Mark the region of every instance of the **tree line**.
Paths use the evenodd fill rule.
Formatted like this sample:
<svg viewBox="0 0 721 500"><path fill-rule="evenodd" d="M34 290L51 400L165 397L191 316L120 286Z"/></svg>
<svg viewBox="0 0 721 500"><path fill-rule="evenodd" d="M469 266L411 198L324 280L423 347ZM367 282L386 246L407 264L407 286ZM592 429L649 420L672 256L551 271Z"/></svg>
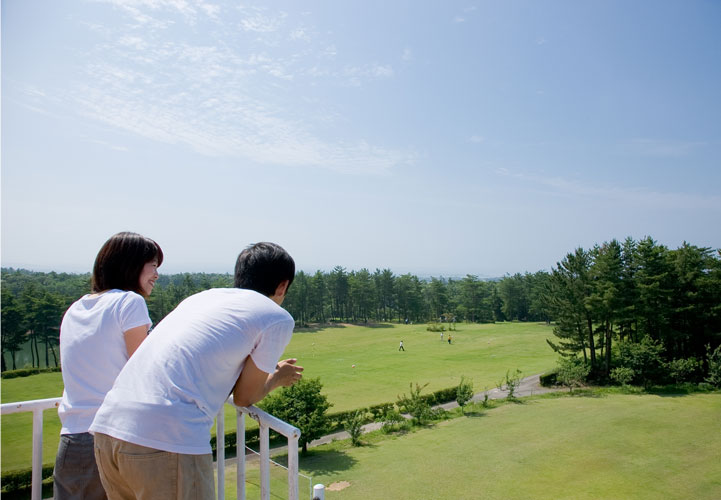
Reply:
<svg viewBox="0 0 721 500"><path fill-rule="evenodd" d="M568 254L548 272L520 273L486 281L474 275L457 278L432 277L424 279L412 274L396 275L389 269L351 271L338 265L330 271L298 272L283 304L301 328L315 323L344 322L362 323L390 321L402 323L450 322L543 321L553 325L557 340L548 343L564 357L580 356L590 373L607 377L623 356L638 358L639 354L628 354L628 345L643 346L651 342L664 360L702 359L708 346L714 349L721 344L721 252L684 243L679 249L671 250L649 237L638 241L628 238L622 243L614 239L587 250L579 248ZM89 290L89 274L44 273L2 268L2 363L6 370L5 352L10 353L14 370L14 353L29 341L34 367L44 358L46 366L58 363L57 346L60 320L68 306ZM160 276L148 303L151 318L155 325L184 298L205 289L232 286L231 274L182 273ZM614 349L614 342L624 347L626 351Z"/></svg>
<svg viewBox="0 0 721 500"><path fill-rule="evenodd" d="M703 379L721 357L721 251L698 247L687 243L672 251L648 237L639 241L629 238L622 242L613 240L586 250L579 248L568 254L552 269L543 298L554 321L555 342L549 341L549 345L567 359L577 356L585 374L596 380L611 378L623 383L632 382L643 384L677 382L697 382ZM567 370L574 363L560 363Z"/></svg>

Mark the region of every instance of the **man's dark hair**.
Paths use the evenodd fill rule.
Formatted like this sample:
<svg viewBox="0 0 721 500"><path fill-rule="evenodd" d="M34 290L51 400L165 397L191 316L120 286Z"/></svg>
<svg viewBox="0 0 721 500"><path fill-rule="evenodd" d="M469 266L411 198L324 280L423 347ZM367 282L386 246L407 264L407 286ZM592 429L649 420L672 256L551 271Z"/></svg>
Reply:
<svg viewBox="0 0 721 500"><path fill-rule="evenodd" d="M234 287L253 290L269 297L275 294L277 288L283 281L287 280L292 283L295 273L295 264L293 259L283 248L276 244L268 242L260 242L249 246L240 253L236 262L234 278Z"/></svg>
<svg viewBox="0 0 721 500"><path fill-rule="evenodd" d="M109 238L101 248L96 258L91 279L91 286L92 292L96 293L111 289L117 289L136 292L142 295L142 290L139 283L140 275L145 264L156 259L159 267L163 260L163 253L159 245L151 239L132 232L120 232Z"/></svg>

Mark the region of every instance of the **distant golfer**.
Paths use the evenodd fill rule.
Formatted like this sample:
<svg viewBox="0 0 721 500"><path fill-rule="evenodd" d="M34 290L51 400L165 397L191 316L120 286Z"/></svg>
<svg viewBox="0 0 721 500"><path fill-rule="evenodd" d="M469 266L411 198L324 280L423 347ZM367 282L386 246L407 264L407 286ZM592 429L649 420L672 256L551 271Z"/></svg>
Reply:
<svg viewBox="0 0 721 500"><path fill-rule="evenodd" d="M440 340L443 341L443 332L441 332L440 335Z"/></svg>
<svg viewBox="0 0 721 500"><path fill-rule="evenodd" d="M399 349L397 350L401 351L405 351L403 341L401 340L399 345Z"/></svg>
<svg viewBox="0 0 721 500"><path fill-rule="evenodd" d="M449 344L453 343L452 342L452 338L450 334L449 333L448 339L447 339Z"/></svg>

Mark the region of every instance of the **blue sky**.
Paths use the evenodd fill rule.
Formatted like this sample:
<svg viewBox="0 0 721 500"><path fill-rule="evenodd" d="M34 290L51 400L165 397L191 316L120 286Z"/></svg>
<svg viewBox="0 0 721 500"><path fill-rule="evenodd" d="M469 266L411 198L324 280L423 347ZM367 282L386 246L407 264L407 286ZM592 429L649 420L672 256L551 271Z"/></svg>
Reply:
<svg viewBox="0 0 721 500"><path fill-rule="evenodd" d="M2 265L39 270L89 272L98 249L111 234L127 229L158 240L167 258L160 272L231 272L237 253L250 242L266 240L283 244L303 270L389 268L398 274L489 277L551 268L571 250L614 239L651 237L674 249L684 241L701 246L721 248L721 3L712 1L322 1L229 2L211 0L2 0Z"/></svg>

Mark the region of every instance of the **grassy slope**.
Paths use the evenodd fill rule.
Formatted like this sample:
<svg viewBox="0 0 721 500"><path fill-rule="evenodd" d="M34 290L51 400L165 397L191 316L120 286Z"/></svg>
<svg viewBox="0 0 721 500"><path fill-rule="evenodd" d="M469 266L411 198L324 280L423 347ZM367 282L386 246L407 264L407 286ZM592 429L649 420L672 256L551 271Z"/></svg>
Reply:
<svg viewBox="0 0 721 500"><path fill-rule="evenodd" d="M513 404L441 423L433 428L355 448L327 445L301 461L301 472L313 476L313 483L351 482L347 489L326 494L335 500L378 498L411 499L595 499L599 498L670 499L721 499L721 435L718 431L718 419L721 414L721 393L672 397L645 395L614 395L596 398L584 397L534 399L523 404ZM272 494L285 499L285 485L278 479Z"/></svg>
<svg viewBox="0 0 721 500"><path fill-rule="evenodd" d="M439 341L439 334L426 331L424 325L382 325L378 327L341 326L314 331L296 332L283 357L297 357L305 370L305 377L320 377L329 400L334 404L330 411L341 411L378 403L394 402L398 394L407 393L411 382L428 383L427 392L457 385L461 375L472 378L477 391L493 387L508 370L520 369L527 375L541 372L553 366L555 355L545 343L545 338L552 335L551 328L536 324L507 323L492 325L459 325L457 332L453 332L453 345ZM30 466L32 419L30 414L2 416L2 471ZM2 402L36 399L61 396L63 380L58 372L21 378L2 380ZM56 452L60 425L55 411L46 411L44 419L44 463L52 463ZM226 427L228 431L236 429L232 408L226 406ZM406 352L398 352L398 343L403 338Z"/></svg>

